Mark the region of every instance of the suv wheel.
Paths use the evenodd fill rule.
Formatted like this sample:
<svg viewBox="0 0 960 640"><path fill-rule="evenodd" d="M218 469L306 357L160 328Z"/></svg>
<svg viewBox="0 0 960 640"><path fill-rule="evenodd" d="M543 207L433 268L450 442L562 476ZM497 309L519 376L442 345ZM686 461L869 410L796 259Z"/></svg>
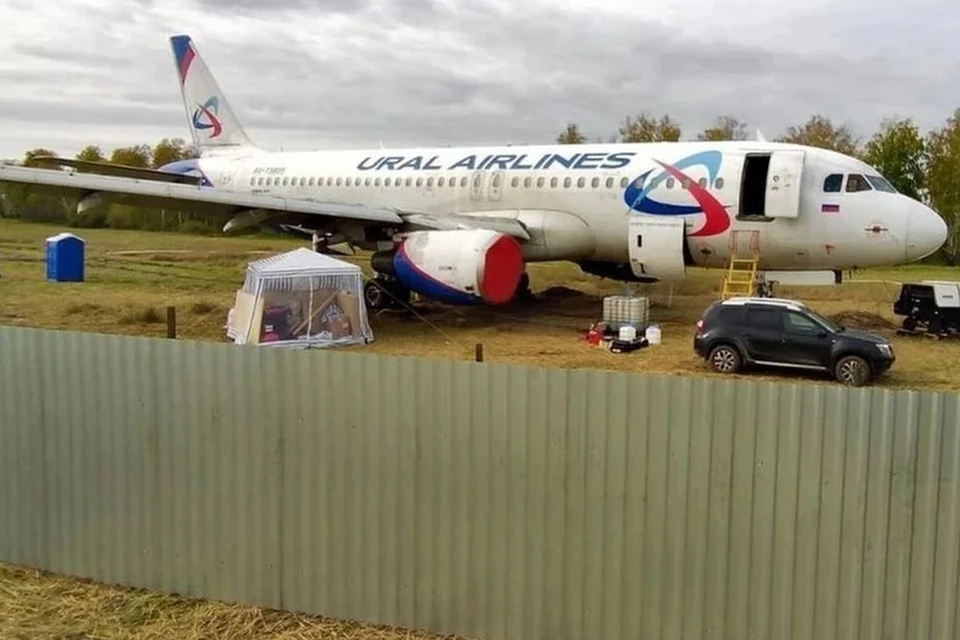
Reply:
<svg viewBox="0 0 960 640"><path fill-rule="evenodd" d="M845 385L858 387L864 385L869 381L871 374L869 364L861 357L853 355L849 355L843 357L838 360L834 368L834 376L837 381Z"/></svg>
<svg viewBox="0 0 960 640"><path fill-rule="evenodd" d="M729 345L723 344L712 349L709 356L709 360L713 368L720 373L736 373L741 367L742 363L742 359L737 349Z"/></svg>

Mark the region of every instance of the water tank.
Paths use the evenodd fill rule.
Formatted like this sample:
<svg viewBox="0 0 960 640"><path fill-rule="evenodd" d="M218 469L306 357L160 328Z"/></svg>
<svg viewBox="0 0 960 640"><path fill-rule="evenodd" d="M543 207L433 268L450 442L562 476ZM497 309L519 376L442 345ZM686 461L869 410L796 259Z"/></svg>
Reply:
<svg viewBox="0 0 960 640"><path fill-rule="evenodd" d="M62 233L54 236L47 238L46 250L47 272L47 280L59 282L84 282L85 270L85 241L72 233Z"/></svg>

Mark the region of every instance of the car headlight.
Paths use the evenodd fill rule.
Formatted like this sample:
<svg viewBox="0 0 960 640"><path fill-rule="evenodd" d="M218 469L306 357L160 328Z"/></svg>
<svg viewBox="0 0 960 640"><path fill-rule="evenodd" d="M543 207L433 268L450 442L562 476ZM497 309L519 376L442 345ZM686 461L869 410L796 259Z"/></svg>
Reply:
<svg viewBox="0 0 960 640"><path fill-rule="evenodd" d="M877 347L880 352L886 357L892 357L893 353L892 352L892 346L888 342L883 344L878 344Z"/></svg>

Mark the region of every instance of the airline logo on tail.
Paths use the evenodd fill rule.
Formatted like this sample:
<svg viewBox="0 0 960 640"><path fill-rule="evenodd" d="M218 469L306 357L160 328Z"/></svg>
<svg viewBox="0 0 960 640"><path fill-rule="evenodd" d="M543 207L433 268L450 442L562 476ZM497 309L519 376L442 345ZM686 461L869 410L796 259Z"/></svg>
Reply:
<svg viewBox="0 0 960 640"><path fill-rule="evenodd" d="M222 124L219 118L219 102L217 96L212 96L202 105L198 104L197 109L193 112L192 121L194 128L201 130L213 129L209 136L211 138L216 138L221 134L223 129Z"/></svg>
<svg viewBox="0 0 960 640"><path fill-rule="evenodd" d="M726 206L720 203L707 189L680 170L695 166L704 166L708 173L708 185L713 185L719 172L722 156L719 151L705 151L688 156L672 164L668 164L654 160L664 169L650 180L647 180L656 169L651 169L641 175L628 186L624 192L624 200L630 209L644 214L670 216L685 216L701 213L706 217L703 226L690 236L695 237L708 237L721 234L729 228L730 220ZM697 205L679 205L660 202L649 197L649 193L663 182L671 177L686 188Z"/></svg>

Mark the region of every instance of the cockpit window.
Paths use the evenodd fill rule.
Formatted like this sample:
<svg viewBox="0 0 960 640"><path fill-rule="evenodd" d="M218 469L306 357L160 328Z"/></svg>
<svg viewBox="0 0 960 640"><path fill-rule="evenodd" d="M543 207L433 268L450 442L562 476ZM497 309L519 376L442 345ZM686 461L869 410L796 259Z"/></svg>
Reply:
<svg viewBox="0 0 960 640"><path fill-rule="evenodd" d="M857 174L850 174L848 177L846 187L846 192L855 192L873 190L869 182L865 179L863 175Z"/></svg>
<svg viewBox="0 0 960 640"><path fill-rule="evenodd" d="M886 179L878 175L868 175L865 177L874 188L880 191L892 193L897 193L896 188L891 185Z"/></svg>
<svg viewBox="0 0 960 640"><path fill-rule="evenodd" d="M826 177L824 181L823 188L823 192L840 192L842 184L843 178L842 174L831 174Z"/></svg>

